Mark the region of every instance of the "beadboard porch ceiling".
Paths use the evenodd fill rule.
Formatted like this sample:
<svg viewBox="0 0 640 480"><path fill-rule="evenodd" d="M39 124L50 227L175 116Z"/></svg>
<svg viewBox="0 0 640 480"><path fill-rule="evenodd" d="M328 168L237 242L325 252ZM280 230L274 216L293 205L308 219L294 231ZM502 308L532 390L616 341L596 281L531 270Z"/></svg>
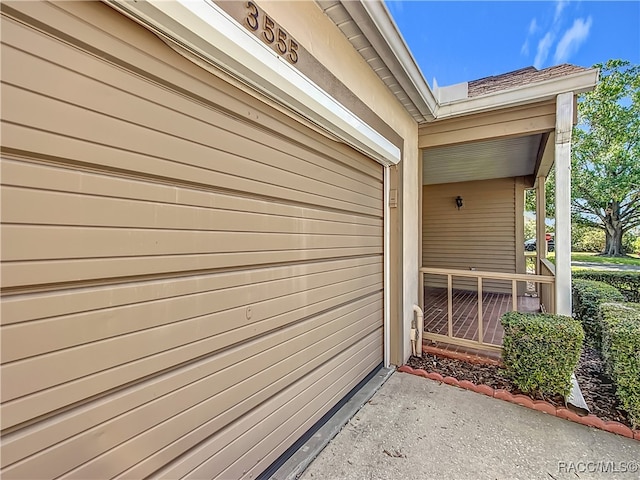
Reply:
<svg viewBox="0 0 640 480"><path fill-rule="evenodd" d="M527 136L491 139L467 143L441 146L423 149L422 153L423 167L423 185L430 185L456 182L460 182L533 175L535 171L543 134L536 134Z"/></svg>

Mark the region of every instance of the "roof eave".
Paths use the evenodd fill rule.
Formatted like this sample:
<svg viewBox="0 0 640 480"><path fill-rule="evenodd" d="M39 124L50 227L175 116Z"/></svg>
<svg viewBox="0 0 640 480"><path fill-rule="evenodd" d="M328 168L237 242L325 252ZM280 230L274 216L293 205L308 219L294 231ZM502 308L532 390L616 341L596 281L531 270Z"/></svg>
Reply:
<svg viewBox="0 0 640 480"><path fill-rule="evenodd" d="M593 68L565 76L529 84L488 94L440 104L436 110L436 119L443 119L483 112L555 99L558 94L569 92L579 94L592 90L598 82L599 70Z"/></svg>
<svg viewBox="0 0 640 480"><path fill-rule="evenodd" d="M422 118L416 118L417 123L422 124L443 119L545 101L553 99L560 93L571 92L577 94L592 90L597 83L599 74L598 69L589 69L561 77L515 87L475 97L459 99L448 102L439 101L425 79L416 61L400 33L396 24L383 1L358 1L340 0L352 17L358 21L368 20L376 27L367 31L366 36L371 44L380 46L380 50L388 48L392 58L378 51L387 67L398 80L399 84L406 85L405 92L419 111Z"/></svg>
<svg viewBox="0 0 640 480"><path fill-rule="evenodd" d="M390 71L396 76L401 75L416 91L406 93L411 98L423 117L419 122L430 121L436 118L435 112L438 108L438 103L431 89L426 81L416 61L402 37L394 20L383 2L370 2L366 1L356 2L341 0L352 14L355 6L365 14L375 26L376 34L379 38L368 38L373 45L379 42L386 44L393 54L395 60L391 65L389 61L385 62Z"/></svg>

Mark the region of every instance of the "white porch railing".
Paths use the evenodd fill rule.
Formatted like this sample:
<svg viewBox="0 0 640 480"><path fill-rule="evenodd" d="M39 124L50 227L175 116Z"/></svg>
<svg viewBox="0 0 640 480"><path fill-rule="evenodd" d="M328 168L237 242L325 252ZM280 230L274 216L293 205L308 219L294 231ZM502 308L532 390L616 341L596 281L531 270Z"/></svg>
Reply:
<svg viewBox="0 0 640 480"><path fill-rule="evenodd" d="M497 272L462 270L423 267L419 269L420 281L420 306L425 309L425 275L435 275L447 277L447 334L428 332L423 332L423 338L464 347L499 352L502 346L485 342L483 336L484 332L483 315L483 284L485 280L511 281L511 289L512 311L518 311L518 282L524 282L534 285L541 303L546 311L553 313L555 309L555 279L552 271L547 270L545 275L521 274L516 274ZM453 277L460 277L468 279L476 279L477 289L477 322L475 340L455 336L453 330L454 321L453 314L454 309L453 300ZM425 323L429 312L425 310Z"/></svg>

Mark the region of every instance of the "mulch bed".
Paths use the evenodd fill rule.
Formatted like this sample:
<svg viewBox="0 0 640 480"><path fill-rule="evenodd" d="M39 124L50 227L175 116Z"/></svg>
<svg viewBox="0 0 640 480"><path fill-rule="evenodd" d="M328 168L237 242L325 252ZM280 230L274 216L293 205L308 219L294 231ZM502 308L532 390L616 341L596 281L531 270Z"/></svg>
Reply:
<svg viewBox="0 0 640 480"><path fill-rule="evenodd" d="M626 413L622 410L616 397L614 384L604 371L604 363L598 351L589 347L584 346L575 374L584 398L592 414L606 421L616 421L631 428L631 423ZM415 369L423 369L428 372L436 372L443 376L450 376L460 380L470 381L477 385L485 384L495 389L504 389L514 394L522 394L506 375L503 367L495 365L470 363L462 360L441 357L426 353L420 358L412 356L406 364ZM549 397L535 397L528 395L535 400L544 400L558 407L564 406L564 400L561 396Z"/></svg>
<svg viewBox="0 0 640 480"><path fill-rule="evenodd" d="M599 352L591 347L584 346L575 374L583 396L592 413L602 419L617 421L627 426L631 427L631 423L626 412L621 407L615 393L615 385L605 372L603 360Z"/></svg>

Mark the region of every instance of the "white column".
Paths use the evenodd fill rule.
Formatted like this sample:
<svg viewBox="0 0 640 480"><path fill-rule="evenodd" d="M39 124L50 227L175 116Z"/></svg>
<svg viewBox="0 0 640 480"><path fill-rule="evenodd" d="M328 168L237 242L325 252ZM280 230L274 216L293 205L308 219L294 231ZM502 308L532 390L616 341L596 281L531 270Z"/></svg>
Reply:
<svg viewBox="0 0 640 480"><path fill-rule="evenodd" d="M573 91L557 95L556 114L555 151L555 198L556 209L555 230L556 302L556 313L564 315L571 315L572 310L571 299L571 137L573 125L573 116L574 96ZM539 238L538 242L545 240Z"/></svg>
<svg viewBox="0 0 640 480"><path fill-rule="evenodd" d="M540 264L541 260L547 256L547 242L542 240L546 238L546 191L545 187L546 183L546 178L541 176L537 179L536 202L536 253L537 257L536 266L536 273L540 275L541 269Z"/></svg>

